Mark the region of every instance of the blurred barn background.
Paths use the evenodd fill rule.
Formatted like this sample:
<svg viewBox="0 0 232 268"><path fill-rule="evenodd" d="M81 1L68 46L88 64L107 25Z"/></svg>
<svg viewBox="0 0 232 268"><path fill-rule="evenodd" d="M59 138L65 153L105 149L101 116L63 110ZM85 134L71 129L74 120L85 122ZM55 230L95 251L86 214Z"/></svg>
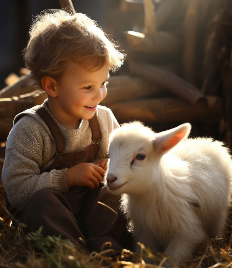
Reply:
<svg viewBox="0 0 232 268"><path fill-rule="evenodd" d="M108 88L108 96L101 104L111 108L120 123L136 120L140 120L157 131L165 130L185 122L190 122L192 126L191 136L205 136L224 141L228 147L232 148L232 49L232 0L72 0L73 5L75 10L86 14L97 22L118 44L127 55L125 63L121 69L115 73L111 73ZM31 22L33 16L46 9L61 9L61 4L70 0L8 0L1 2L0 15L0 32L1 36L0 49L0 101L0 173L4 160L6 140L16 114L35 105L40 104L46 99L46 95L32 87L28 69L24 68L22 52L28 42L28 33ZM227 223L224 239L209 240L203 247L199 247L194 260L185 267L230 267L232 262L231 235L231 209ZM3 262L7 263L14 259L25 259L26 253L22 239L16 243L15 229L20 234L20 230L5 207L4 193L0 177L0 267ZM34 252L30 261L34 264L26 266L18 263L17 267L47 267L40 256L41 265L38 260L35 265ZM129 263L125 262L126 267L136 267ZM111 265L109 267L119 267L119 264ZM145 267L143 262L137 267ZM4 267L16 267L15 265L11 266L4 265ZM56 258L61 259L60 255Z"/></svg>
<svg viewBox="0 0 232 268"><path fill-rule="evenodd" d="M127 55L124 66L117 73L112 73L108 87L108 97L101 103L112 109L119 123L135 120L139 120L150 126L156 131L164 130L184 122L190 122L193 127L191 136L206 136L225 141L228 146L232 148L231 122L232 52L231 48L232 34L232 2L227 0L95 0L73 0L73 4L76 11L85 13L97 22L113 39L117 41L120 47ZM1 30L2 40L0 50L1 55L0 70L1 85L0 98L0 124L1 156L4 159L4 149L6 138L12 126L12 120L17 113L36 104L40 104L46 97L30 85L30 78L27 71L24 67L22 52L28 40L28 32L32 17L45 9L56 9L61 7L61 1L55 0L32 1L28 0L15 1L11 0L2 3L1 16Z"/></svg>

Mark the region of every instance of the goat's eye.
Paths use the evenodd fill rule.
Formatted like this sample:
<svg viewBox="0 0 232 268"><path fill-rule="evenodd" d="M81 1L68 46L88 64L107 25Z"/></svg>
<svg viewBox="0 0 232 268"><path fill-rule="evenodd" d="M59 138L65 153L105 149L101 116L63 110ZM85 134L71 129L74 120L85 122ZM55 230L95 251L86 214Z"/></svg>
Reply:
<svg viewBox="0 0 232 268"><path fill-rule="evenodd" d="M136 157L137 160L144 160L146 156L147 155L141 154L137 154Z"/></svg>

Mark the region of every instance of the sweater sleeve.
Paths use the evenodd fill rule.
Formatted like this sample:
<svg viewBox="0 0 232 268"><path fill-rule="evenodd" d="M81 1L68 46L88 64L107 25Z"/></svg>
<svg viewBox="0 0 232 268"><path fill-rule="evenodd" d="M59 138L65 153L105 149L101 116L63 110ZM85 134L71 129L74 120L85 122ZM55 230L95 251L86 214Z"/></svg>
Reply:
<svg viewBox="0 0 232 268"><path fill-rule="evenodd" d="M40 174L40 169L44 162L44 153L46 143L41 132L41 126L32 118L28 116L25 116L15 124L8 136L6 150L6 155L2 172L2 181L8 200L12 206L18 210L22 210L29 198L38 191L49 188L54 189L62 193L68 191L67 178L67 169L57 170L53 170L49 172L44 172Z"/></svg>

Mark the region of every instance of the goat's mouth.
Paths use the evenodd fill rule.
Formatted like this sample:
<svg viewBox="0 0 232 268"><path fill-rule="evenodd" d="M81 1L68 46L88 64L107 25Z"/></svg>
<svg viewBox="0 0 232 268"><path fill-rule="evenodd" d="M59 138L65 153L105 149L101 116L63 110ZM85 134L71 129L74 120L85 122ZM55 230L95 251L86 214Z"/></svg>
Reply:
<svg viewBox="0 0 232 268"><path fill-rule="evenodd" d="M122 184L117 186L117 185L110 184L108 183L107 185L110 190L116 190L120 188L126 184L128 182L126 182Z"/></svg>

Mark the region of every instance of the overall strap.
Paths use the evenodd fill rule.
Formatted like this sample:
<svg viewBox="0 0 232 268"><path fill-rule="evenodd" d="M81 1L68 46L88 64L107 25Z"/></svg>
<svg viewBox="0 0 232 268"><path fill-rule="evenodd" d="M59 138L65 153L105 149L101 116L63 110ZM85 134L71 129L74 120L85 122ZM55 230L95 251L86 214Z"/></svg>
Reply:
<svg viewBox="0 0 232 268"><path fill-rule="evenodd" d="M89 120L89 124L92 132L92 143L94 147L94 150L96 146L100 143L101 137L101 133L99 124L96 114L96 112L93 117Z"/></svg>
<svg viewBox="0 0 232 268"><path fill-rule="evenodd" d="M48 111L44 107L40 107L37 111L49 128L55 140L56 144L56 156L53 164L49 167L47 171L54 169L69 168L79 163L90 162L94 161L98 151L101 137L101 133L100 128L96 114L89 121L89 125L91 129L92 133L92 143L84 150L66 153L64 152L65 148L65 144L63 135L60 129L55 121Z"/></svg>
<svg viewBox="0 0 232 268"><path fill-rule="evenodd" d="M57 153L59 154L65 151L65 144L63 135L60 129L57 124L54 120L50 114L44 107L40 107L37 111L37 112L41 117L47 125L51 132L55 140L57 149ZM100 143L101 137L101 133L98 121L96 114L89 120L89 124L92 132L92 143L95 149L96 146Z"/></svg>
<svg viewBox="0 0 232 268"><path fill-rule="evenodd" d="M62 133L60 129L57 124L49 113L44 107L40 107L37 111L37 112L41 117L47 125L51 132L54 138L55 139L57 152L58 154L64 152L65 146L64 138Z"/></svg>

